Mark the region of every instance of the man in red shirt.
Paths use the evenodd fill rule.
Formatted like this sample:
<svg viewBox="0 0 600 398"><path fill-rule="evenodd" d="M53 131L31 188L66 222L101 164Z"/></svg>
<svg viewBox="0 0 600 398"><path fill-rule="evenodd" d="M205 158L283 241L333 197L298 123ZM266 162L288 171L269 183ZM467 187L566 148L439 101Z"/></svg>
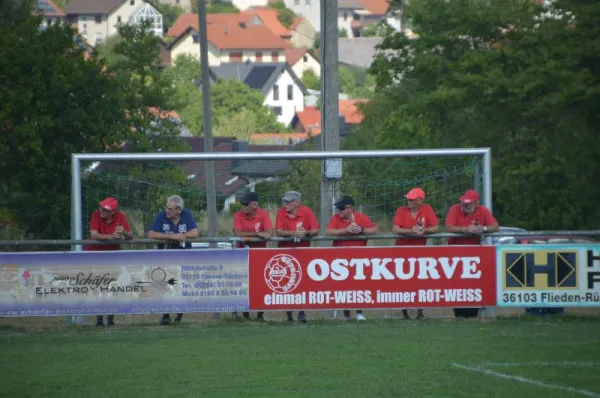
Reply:
<svg viewBox="0 0 600 398"><path fill-rule="evenodd" d="M248 192L240 201L242 208L234 214L233 221L233 231L236 236L245 237L257 237L265 239L265 241L257 242L237 242L237 248L249 247L252 248L265 248L267 244L266 240L270 239L273 234L273 228L269 213L266 209L259 208L259 196L254 192ZM257 320L261 321L264 320L264 312L257 312ZM243 316L248 319L250 318L249 312L244 312Z"/></svg>
<svg viewBox="0 0 600 398"><path fill-rule="evenodd" d="M108 197L99 203L99 208L92 213L90 224L90 239L102 241L126 239L131 240L133 236L126 217L123 213L117 210L118 206L118 201L113 197ZM103 251L120 250L121 245L85 245L83 250L90 251ZM114 326L114 315L107 315L107 326ZM96 326L100 327L103 326L103 316L99 315L97 318Z"/></svg>
<svg viewBox="0 0 600 398"><path fill-rule="evenodd" d="M499 229L498 223L490 211L479 203L480 196L475 190L468 190L459 198L461 203L453 206L449 210L445 222L446 231L452 233L457 233L470 234L471 236L451 238L447 241L449 245L480 245L481 241L481 235L485 233L497 232ZM479 308L454 308L455 317L477 317Z"/></svg>
<svg viewBox="0 0 600 398"><path fill-rule="evenodd" d="M377 227L369 217L355 210L355 202L351 196L343 196L335 205L338 212L330 218L327 228L327 234L334 236L343 236L372 235L377 234L378 230ZM367 239L362 240L337 240L333 241L333 247L346 246L367 246ZM363 314L362 310L356 310L356 319L360 321L366 320ZM350 310L344 310L344 320L350 320Z"/></svg>
<svg viewBox="0 0 600 398"><path fill-rule="evenodd" d="M311 241L302 239L306 237L313 237L318 234L319 226L316 216L311 209L301 204L302 196L298 191L289 191L284 195L283 200L284 205L278 211L276 215L276 235L282 237L293 237L294 241L282 241L278 242L278 247L282 248L299 247L310 247ZM298 321L303 323L307 322L304 310L298 313ZM293 321L292 312L287 312L288 321Z"/></svg>
<svg viewBox="0 0 600 398"><path fill-rule="evenodd" d="M435 233L439 231L439 222L432 207L428 204L424 204L425 196L424 190L420 188L412 188L405 196L408 201L407 206L399 207L396 212L394 219L392 233L399 235L423 236L425 234ZM396 240L395 244L401 246L424 246L428 243L426 238L400 238ZM417 319L424 319L423 309L418 309L417 315ZM408 311L403 308L403 318L409 319Z"/></svg>

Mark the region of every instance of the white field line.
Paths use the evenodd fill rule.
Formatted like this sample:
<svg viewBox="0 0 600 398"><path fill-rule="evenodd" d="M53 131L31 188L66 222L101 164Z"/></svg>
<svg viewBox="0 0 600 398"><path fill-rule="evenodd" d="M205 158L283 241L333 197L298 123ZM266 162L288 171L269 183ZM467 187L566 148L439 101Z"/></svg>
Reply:
<svg viewBox="0 0 600 398"><path fill-rule="evenodd" d="M564 361L562 362L486 362L476 365L479 366L486 366L509 367L532 367L536 366L543 367L589 367L600 366L600 362L586 362Z"/></svg>
<svg viewBox="0 0 600 398"><path fill-rule="evenodd" d="M564 386L547 383L537 380L514 375L506 374L483 368L463 365L456 363L451 363L451 365L457 368L468 371L482 373L487 375L510 380L518 381L518 382L531 384L546 388L558 390L566 391L590 397L600 397L600 394L584 389L579 389L569 386Z"/></svg>

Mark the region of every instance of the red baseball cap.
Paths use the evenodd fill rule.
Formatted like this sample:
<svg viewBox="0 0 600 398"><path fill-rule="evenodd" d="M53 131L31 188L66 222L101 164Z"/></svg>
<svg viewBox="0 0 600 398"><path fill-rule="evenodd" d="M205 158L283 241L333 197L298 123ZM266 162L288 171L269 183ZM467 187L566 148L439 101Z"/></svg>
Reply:
<svg viewBox="0 0 600 398"><path fill-rule="evenodd" d="M406 198L410 200L421 199L425 199L425 193L423 189L419 188L412 188L405 196Z"/></svg>
<svg viewBox="0 0 600 398"><path fill-rule="evenodd" d="M480 198L479 194L474 190L468 190L459 198L462 203L466 203L467 204L478 201Z"/></svg>
<svg viewBox="0 0 600 398"><path fill-rule="evenodd" d="M118 201L113 197L107 197L99 203L100 207L104 208L105 210L112 211L117 209L118 207Z"/></svg>

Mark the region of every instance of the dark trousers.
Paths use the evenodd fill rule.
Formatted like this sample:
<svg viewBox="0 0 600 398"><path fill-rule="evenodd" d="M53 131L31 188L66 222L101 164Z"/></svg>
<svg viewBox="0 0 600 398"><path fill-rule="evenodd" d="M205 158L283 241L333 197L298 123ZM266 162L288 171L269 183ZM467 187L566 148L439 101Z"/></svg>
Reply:
<svg viewBox="0 0 600 398"><path fill-rule="evenodd" d="M263 318L264 312L257 312L257 317L259 318ZM243 312L243 316L246 318L249 318L250 317L250 313L248 312Z"/></svg>
<svg viewBox="0 0 600 398"><path fill-rule="evenodd" d="M344 310L343 313L345 317L350 317L351 315L351 311L349 310ZM358 310L357 309L356 314L362 314L363 312L362 310Z"/></svg>
<svg viewBox="0 0 600 398"><path fill-rule="evenodd" d="M479 312L479 308L454 308L454 313L455 317L460 318L474 318L478 316Z"/></svg>
<svg viewBox="0 0 600 398"><path fill-rule="evenodd" d="M290 318L292 317L292 311L287 311L286 313L289 319ZM305 315L305 312L303 311L299 311L299 313L297 314L301 315Z"/></svg>
<svg viewBox="0 0 600 398"><path fill-rule="evenodd" d="M177 313L176 315L176 319L181 320L182 318L183 313ZM163 313L163 318L169 318L170 320L170 315L169 313L165 313L164 315Z"/></svg>
<svg viewBox="0 0 600 398"><path fill-rule="evenodd" d="M114 315L107 315L107 322L110 323L114 322ZM101 315L97 316L97 323L103 323L103 317L104 316Z"/></svg>

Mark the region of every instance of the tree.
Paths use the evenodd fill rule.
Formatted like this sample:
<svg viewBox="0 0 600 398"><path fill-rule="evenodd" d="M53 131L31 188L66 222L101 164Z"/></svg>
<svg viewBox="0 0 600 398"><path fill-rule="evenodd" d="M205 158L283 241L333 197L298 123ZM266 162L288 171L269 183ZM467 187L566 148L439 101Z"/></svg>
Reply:
<svg viewBox="0 0 600 398"><path fill-rule="evenodd" d="M360 37L383 37L393 33L394 32L393 28L388 25L386 21L377 22L363 28L360 33Z"/></svg>
<svg viewBox="0 0 600 398"><path fill-rule="evenodd" d="M600 43L596 21L600 15L600 3L584 1L556 1L547 7L534 4L527 0L504 0L473 2L466 0L447 2L421 0L408 3L405 11L419 37L412 40L400 33L386 37L380 48L392 56L379 56L370 69L376 77L378 96L365 110L366 121L372 118L371 131L363 130L360 134L371 134L378 146L384 148L397 147L399 141L406 148L420 148L489 146L493 148L494 174L494 210L502 223L533 229L594 228L600 219L595 190L589 190L590 182L600 178L600 169L589 165L596 164L599 155L598 130L600 84L597 49ZM388 104L386 114L375 108L378 104Z"/></svg>
<svg viewBox="0 0 600 398"><path fill-rule="evenodd" d="M308 69L303 72L301 79L301 80L304 86L308 89L316 90L320 90L321 88L321 83L320 79L315 73L312 69Z"/></svg>
<svg viewBox="0 0 600 398"><path fill-rule="evenodd" d="M212 0L207 5L207 13L239 13L239 9L233 4L229 1L219 0ZM192 13L198 13L197 2L192 0Z"/></svg>
<svg viewBox="0 0 600 398"><path fill-rule="evenodd" d="M268 3L270 7L278 10L277 16L279 21L284 27L289 28L292 24L295 18L296 18L296 14L292 10L288 8L283 1L275 1L277 2Z"/></svg>
<svg viewBox="0 0 600 398"><path fill-rule="evenodd" d="M348 32L346 29L347 28L342 28L338 30L338 38L347 38L349 37Z"/></svg>
<svg viewBox="0 0 600 398"><path fill-rule="evenodd" d="M211 86L211 100L214 131L216 135L234 135L244 139L250 132L282 132L290 130L276 121L277 117L269 108L263 105L264 97L260 91L251 88L241 81L231 79L229 80L219 80ZM193 134L201 135L203 131L203 118L202 95L199 86L200 63L194 58L187 56L180 56L175 61L174 65L165 69L163 73L165 80L169 81L175 90L175 92L169 105L178 112L183 122Z"/></svg>
<svg viewBox="0 0 600 398"><path fill-rule="evenodd" d="M0 148L0 172L2 176L0 202L0 208L8 209L26 235L37 238L68 238L70 226L69 204L71 179L70 158L72 153L103 152L125 139L128 129L123 113L124 104L117 81L103 71L104 64L93 58L84 58L83 50L76 43L74 33L69 26L57 25L40 31L41 16L32 17L30 7L26 18L9 17L11 24L0 24Z"/></svg>

